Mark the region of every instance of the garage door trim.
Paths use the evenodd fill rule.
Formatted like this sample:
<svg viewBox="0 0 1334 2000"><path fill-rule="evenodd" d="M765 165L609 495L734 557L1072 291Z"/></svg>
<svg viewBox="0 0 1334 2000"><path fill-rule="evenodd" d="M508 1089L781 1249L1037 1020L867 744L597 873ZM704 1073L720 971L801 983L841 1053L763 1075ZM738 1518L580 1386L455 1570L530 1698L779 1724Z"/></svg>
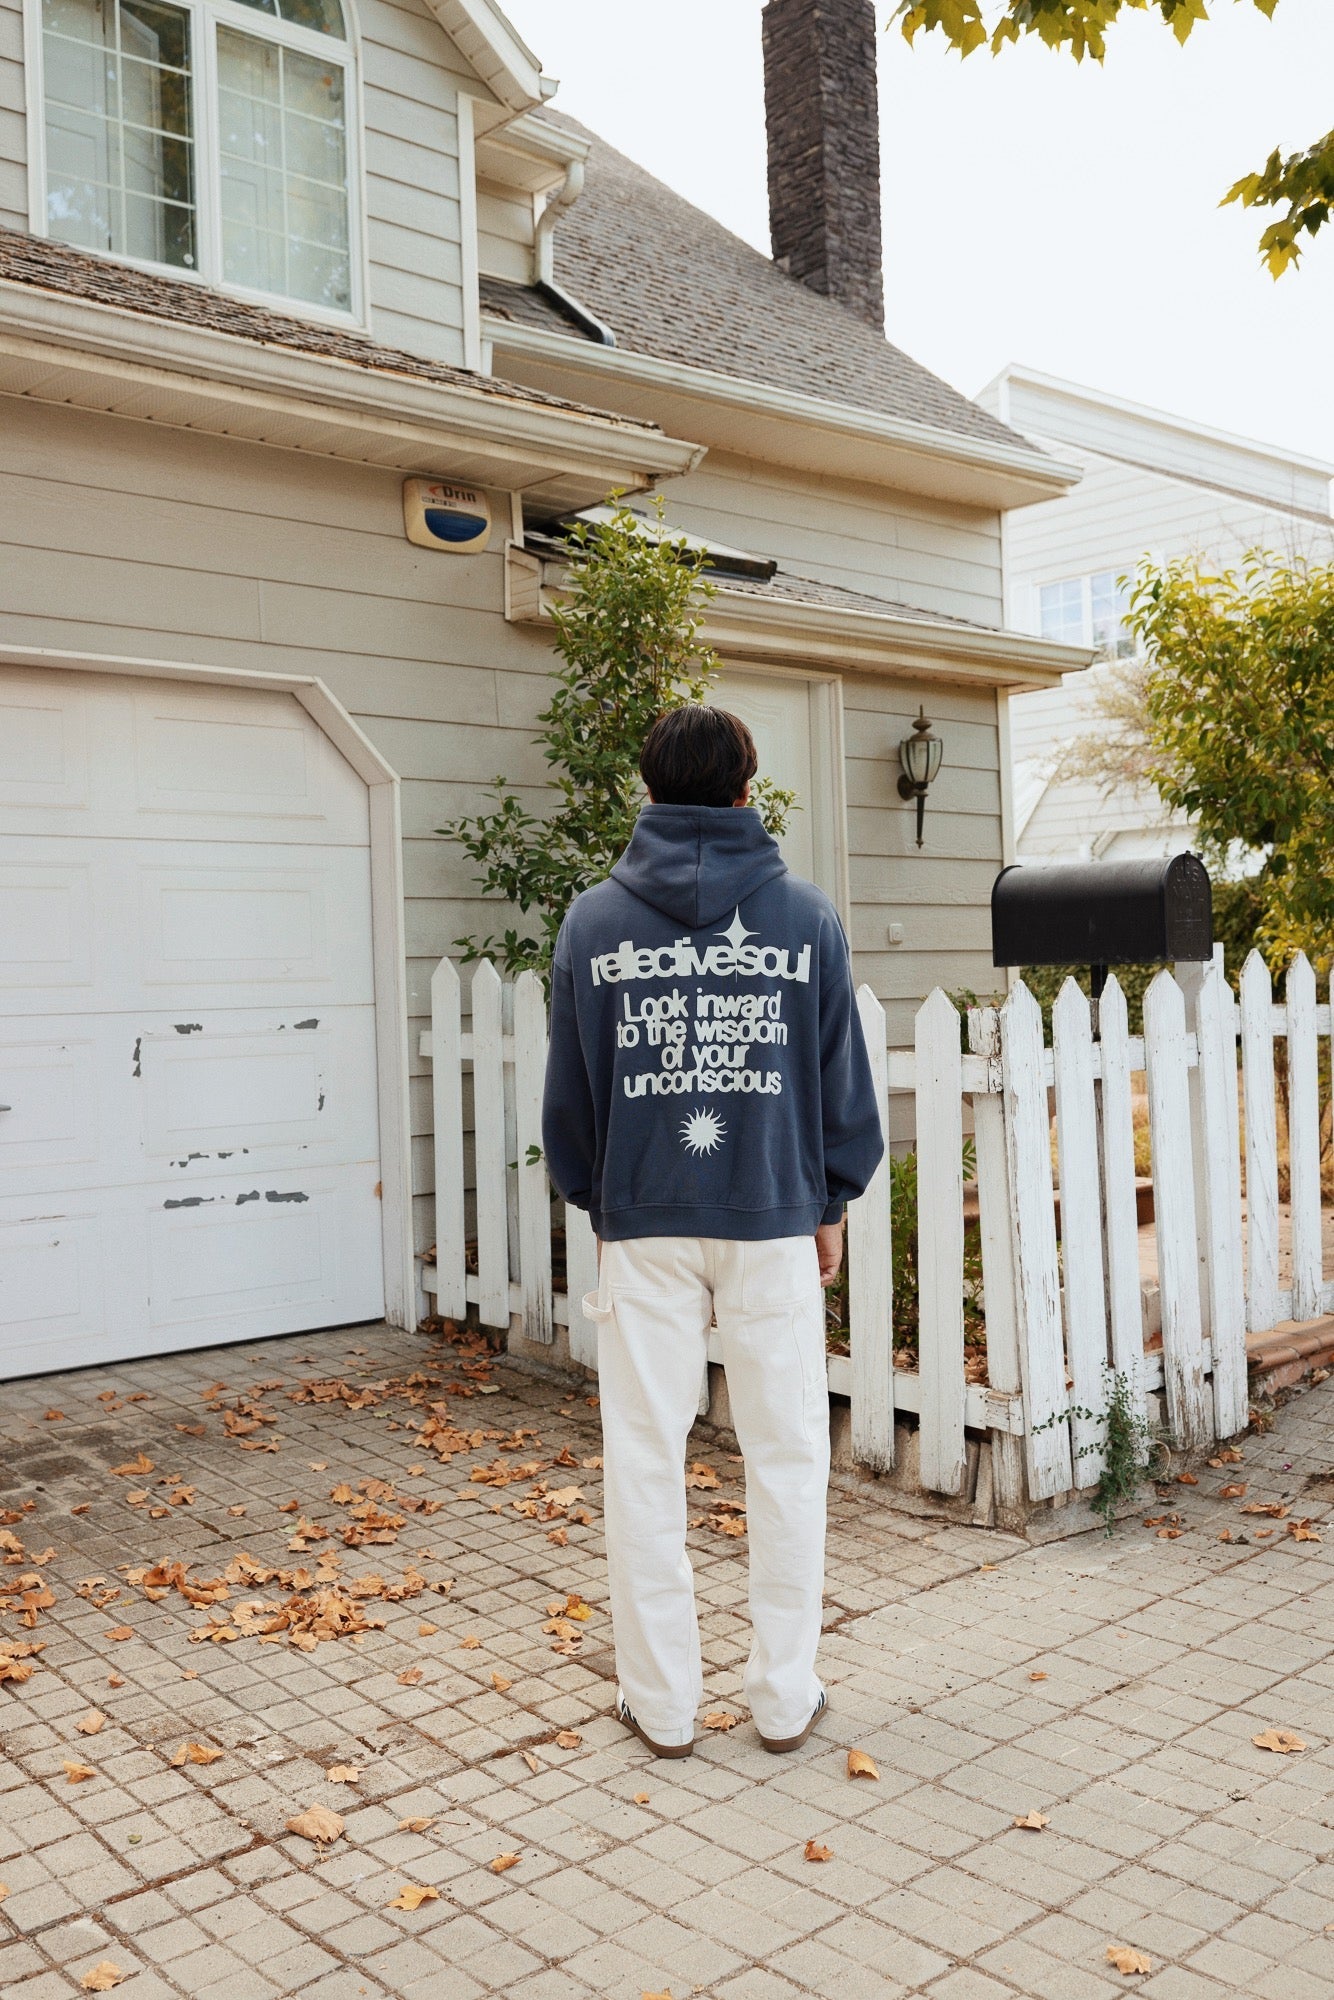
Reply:
<svg viewBox="0 0 1334 2000"><path fill-rule="evenodd" d="M0 665L120 675L288 693L297 701L368 787L373 956L382 1202L381 1229L386 1320L394 1326L414 1328L427 1309L417 1276L412 1229L408 1030L399 776L319 678L108 654L0 645Z"/></svg>

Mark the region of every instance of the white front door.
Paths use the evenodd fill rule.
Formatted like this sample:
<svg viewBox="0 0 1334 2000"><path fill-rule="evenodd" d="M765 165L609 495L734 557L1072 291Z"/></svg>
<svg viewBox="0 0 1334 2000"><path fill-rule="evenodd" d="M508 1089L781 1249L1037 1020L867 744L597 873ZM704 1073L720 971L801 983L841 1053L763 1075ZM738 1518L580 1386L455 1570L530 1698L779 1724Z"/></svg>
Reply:
<svg viewBox="0 0 1334 2000"><path fill-rule="evenodd" d="M842 782L833 716L836 690L829 682L809 680L796 675L724 670L706 699L736 714L752 730L759 759L758 775L796 793L796 803L780 845L792 872L823 887L842 911L844 901L841 862Z"/></svg>
<svg viewBox="0 0 1334 2000"><path fill-rule="evenodd" d="M291 695L74 672L4 669L0 671L0 1106L0 1376L380 1317L383 1304L367 787Z"/></svg>

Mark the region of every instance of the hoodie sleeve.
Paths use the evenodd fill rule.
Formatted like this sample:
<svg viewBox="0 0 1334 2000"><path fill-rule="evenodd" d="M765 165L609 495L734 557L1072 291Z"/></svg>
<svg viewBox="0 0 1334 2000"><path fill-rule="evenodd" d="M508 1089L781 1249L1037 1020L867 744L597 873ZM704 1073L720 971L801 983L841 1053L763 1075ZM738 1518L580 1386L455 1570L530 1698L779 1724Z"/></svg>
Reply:
<svg viewBox="0 0 1334 2000"><path fill-rule="evenodd" d="M549 1041L542 1114L543 1145L549 1176L563 1198L582 1210L591 1207L596 1134L593 1096L579 1033L567 925L561 927L553 960Z"/></svg>
<svg viewBox="0 0 1334 2000"><path fill-rule="evenodd" d="M864 1192L885 1151L882 1118L856 1003L847 942L840 923L832 917L821 941L820 1031L822 1120L827 1202L822 1224L840 1222L846 1201Z"/></svg>

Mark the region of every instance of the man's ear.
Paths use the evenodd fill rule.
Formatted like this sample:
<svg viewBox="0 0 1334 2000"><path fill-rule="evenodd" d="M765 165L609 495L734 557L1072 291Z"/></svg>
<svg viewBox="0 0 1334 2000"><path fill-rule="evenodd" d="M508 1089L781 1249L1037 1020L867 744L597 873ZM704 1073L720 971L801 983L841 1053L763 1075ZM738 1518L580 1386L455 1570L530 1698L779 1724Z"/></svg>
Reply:
<svg viewBox="0 0 1334 2000"><path fill-rule="evenodd" d="M742 791L741 796L734 801L734 807L744 807L750 804L751 783L748 779Z"/></svg>

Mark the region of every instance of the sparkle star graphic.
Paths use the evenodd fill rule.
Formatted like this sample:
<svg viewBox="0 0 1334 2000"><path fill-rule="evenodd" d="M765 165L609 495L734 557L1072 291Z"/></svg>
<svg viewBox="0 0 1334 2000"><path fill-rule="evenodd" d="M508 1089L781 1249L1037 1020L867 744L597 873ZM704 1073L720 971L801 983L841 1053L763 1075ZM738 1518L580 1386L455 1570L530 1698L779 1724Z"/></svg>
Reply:
<svg viewBox="0 0 1334 2000"><path fill-rule="evenodd" d="M732 924L725 930L715 934L726 939L734 950L738 949L747 938L759 934L750 932L742 923L738 906Z"/></svg>
<svg viewBox="0 0 1334 2000"><path fill-rule="evenodd" d="M711 1154L717 1150L726 1136L726 1126L713 1110L695 1111L680 1126L681 1143L688 1152L696 1156Z"/></svg>

